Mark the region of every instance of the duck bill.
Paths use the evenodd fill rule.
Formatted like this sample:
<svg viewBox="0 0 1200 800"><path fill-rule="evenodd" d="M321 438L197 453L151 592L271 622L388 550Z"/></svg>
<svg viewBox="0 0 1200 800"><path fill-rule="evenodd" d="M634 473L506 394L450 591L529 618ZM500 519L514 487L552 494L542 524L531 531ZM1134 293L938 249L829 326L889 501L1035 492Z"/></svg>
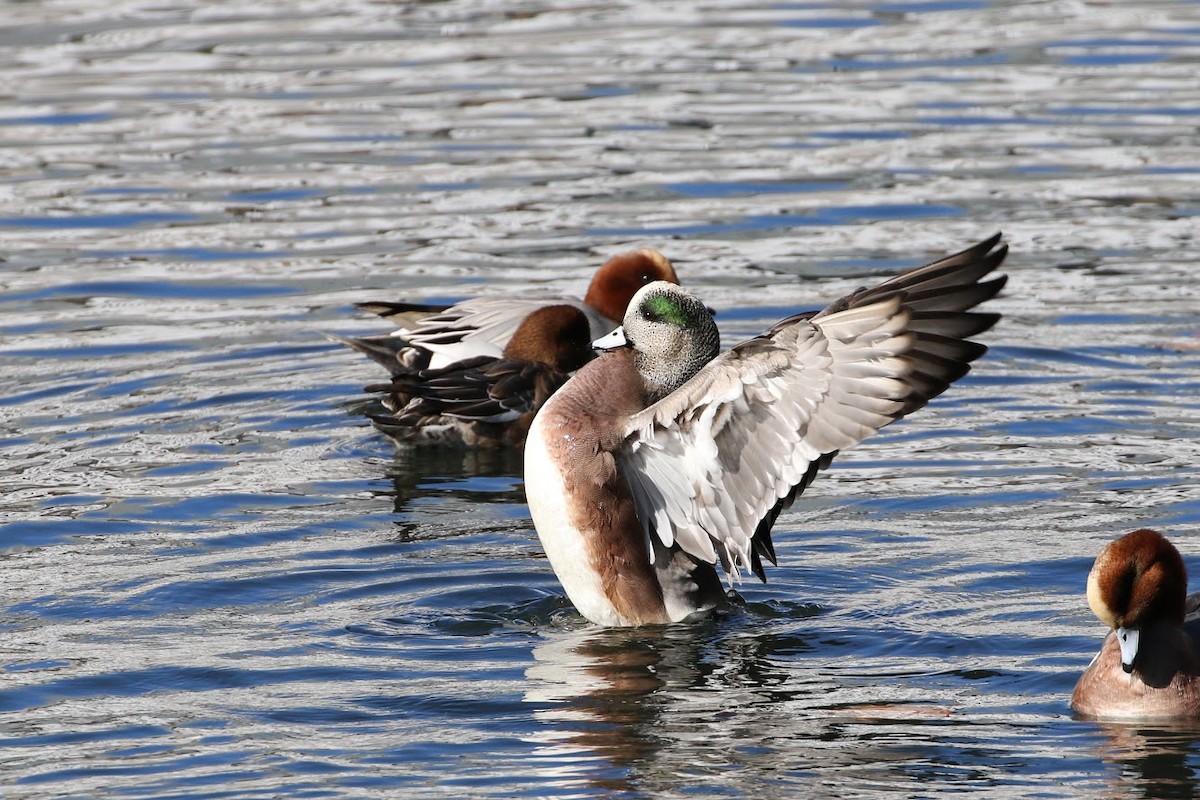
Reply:
<svg viewBox="0 0 1200 800"><path fill-rule="evenodd" d="M1139 628L1126 628L1122 627L1116 629L1117 640L1121 651L1122 668L1125 673L1131 673L1138 650L1140 632Z"/></svg>
<svg viewBox="0 0 1200 800"><path fill-rule="evenodd" d="M609 350L627 346L628 342L624 333L623 326L620 326L611 332L593 341L592 345L593 349L602 350Z"/></svg>

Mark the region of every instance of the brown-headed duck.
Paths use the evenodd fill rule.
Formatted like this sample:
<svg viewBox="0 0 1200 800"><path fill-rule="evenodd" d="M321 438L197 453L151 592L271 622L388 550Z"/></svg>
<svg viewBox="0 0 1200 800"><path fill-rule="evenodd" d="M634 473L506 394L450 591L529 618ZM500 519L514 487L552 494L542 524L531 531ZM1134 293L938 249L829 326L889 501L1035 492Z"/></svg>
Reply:
<svg viewBox="0 0 1200 800"><path fill-rule="evenodd" d="M383 365L394 375L409 374L426 369L439 369L482 356L500 358L521 322L539 308L549 305L567 304L577 308L587 316L592 340L610 331L619 324L634 293L644 286L655 281L679 282L673 266L665 256L653 249L640 249L611 257L595 273L583 299L567 298L476 297L447 307L400 303L372 302L358 303L357 307L377 314L401 326L389 335L354 338L334 337Z"/></svg>
<svg viewBox="0 0 1200 800"><path fill-rule="evenodd" d="M1200 623L1195 614L1200 595L1187 596L1187 572L1179 551L1164 535L1151 529L1140 529L1127 534L1103 547L1086 580L1089 607L1111 630L1098 653L1076 684L1070 706L1079 714L1091 718L1141 720L1200 719Z"/></svg>
<svg viewBox="0 0 1200 800"><path fill-rule="evenodd" d="M393 413L372 416L373 423L398 444L447 443L481 446L518 445L523 442L535 412L578 369L594 357L589 322L583 311L571 305L551 305L536 309L522 320L499 357L482 355L441 368L432 368L394 376L390 383L368 386L365 390L384 392L383 404Z"/></svg>
<svg viewBox="0 0 1200 800"><path fill-rule="evenodd" d="M675 285L655 282L634 295L622 327L595 344L612 349L583 367L537 412L525 448L525 487L533 522L553 569L582 616L607 627L668 623L710 610L727 599L716 565L719 561L732 584L745 569L765 580L762 558L776 563L770 532L775 519L839 452L922 406L965 374L987 348L967 338L993 327L1000 315L970 311L1002 289L1004 275L983 282L1008 252L998 235L976 246L845 297L822 310L787 317L762 334L718 355L718 333L706 306Z"/></svg>

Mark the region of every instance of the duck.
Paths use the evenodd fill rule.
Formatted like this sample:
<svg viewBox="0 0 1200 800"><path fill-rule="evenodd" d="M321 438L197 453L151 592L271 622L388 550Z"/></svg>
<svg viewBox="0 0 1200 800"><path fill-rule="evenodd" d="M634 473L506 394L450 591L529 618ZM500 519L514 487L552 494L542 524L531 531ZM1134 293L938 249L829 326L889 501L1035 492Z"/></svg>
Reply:
<svg viewBox="0 0 1200 800"><path fill-rule="evenodd" d="M594 357L590 324L586 314L574 305L561 304L539 307L521 321L499 357L481 355L438 368L429 368L393 376L390 382L365 387L367 392L383 392L382 404L392 413L370 415L371 421L397 445L446 444L480 447L521 446L535 412L578 369Z"/></svg>
<svg viewBox="0 0 1200 800"><path fill-rule="evenodd" d="M1105 545L1088 574L1086 594L1090 609L1110 630L1100 649L1075 686L1070 706L1081 717L1116 720L1200 720L1200 618L1200 594L1187 595L1187 571L1179 550L1159 531L1142 527Z"/></svg>
<svg viewBox="0 0 1200 800"><path fill-rule="evenodd" d="M583 298L563 297L552 298L476 297L449 306L377 301L355 303L358 309L376 314L399 326L391 334L363 337L332 337L382 364L393 375L409 375L424 370L439 370L483 356L500 358L519 325L533 312L550 305L572 305L586 315L593 340L618 326L634 293L643 286L655 281L680 282L671 262L659 250L644 248L611 256L595 273Z"/></svg>
<svg viewBox="0 0 1200 800"><path fill-rule="evenodd" d="M598 625L613 627L670 624L706 615L735 597L732 588L746 571L766 581L763 561L778 563L770 534L775 521L837 453L921 407L964 375L987 348L969 338L992 328L1000 315L970 310L1001 291L1007 276L988 277L1008 254L999 234L970 248L836 300L822 310L792 314L759 335L721 352L715 323L704 304L677 285L657 281L641 288L633 297L620 327L593 343L602 353L577 371L535 414L523 451L525 492L534 528L556 576L581 616Z"/></svg>

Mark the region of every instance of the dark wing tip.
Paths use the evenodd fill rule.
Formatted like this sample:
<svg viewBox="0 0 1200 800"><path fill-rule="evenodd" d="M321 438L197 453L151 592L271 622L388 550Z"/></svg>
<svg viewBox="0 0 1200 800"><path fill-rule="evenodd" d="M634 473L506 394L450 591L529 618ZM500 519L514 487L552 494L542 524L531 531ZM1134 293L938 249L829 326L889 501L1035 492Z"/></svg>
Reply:
<svg viewBox="0 0 1200 800"><path fill-rule="evenodd" d="M355 308L368 313L372 313L385 318L399 314L413 313L428 314L436 314L448 310L451 306L447 304L429 304L383 301L365 301L353 303Z"/></svg>
<svg viewBox="0 0 1200 800"><path fill-rule="evenodd" d="M976 306L996 296L1007 284L1007 275L988 277L1006 258L1010 247L1001 243L1002 231L968 248L903 273L870 288L860 289L838 300L819 312L798 314L779 322L763 336L769 337L801 319L821 317L899 297L909 316L907 329L912 335L912 346L902 357L909 361L908 381L910 394L891 419L897 419L920 408L970 371L972 362L988 351L986 346L969 338L992 328L1002 318L999 313L973 311ZM770 532L778 517L833 460L838 451L823 454L811 464L799 482L764 515L752 536L751 569L761 580L766 581L763 559L776 563Z"/></svg>
<svg viewBox="0 0 1200 800"><path fill-rule="evenodd" d="M973 310L980 304L995 297L1007 285L1008 275L988 276L1003 262L1009 251L1008 244L1000 244L1001 233L970 248L898 276L882 285L903 293L902 305L911 312L908 330L915 334L913 346L903 357L913 366L909 377L912 393L893 418L897 419L920 408L970 371L972 363L987 351L986 346L970 338L993 328L1002 319L999 313Z"/></svg>

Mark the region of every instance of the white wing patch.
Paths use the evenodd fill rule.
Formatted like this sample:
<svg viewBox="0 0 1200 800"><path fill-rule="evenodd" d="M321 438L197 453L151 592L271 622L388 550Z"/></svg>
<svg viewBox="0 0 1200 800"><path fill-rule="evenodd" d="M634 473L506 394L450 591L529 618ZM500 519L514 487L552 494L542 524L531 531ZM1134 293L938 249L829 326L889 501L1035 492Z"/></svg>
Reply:
<svg viewBox="0 0 1200 800"><path fill-rule="evenodd" d="M577 299L563 298L536 299L479 297L460 302L443 312L423 319L412 329L397 329L391 334L436 354L429 367L438 368L479 356L499 357L520 324L529 314L547 305L566 304L579 308L588 318L594 338L610 332L617 325Z"/></svg>
<svg viewBox="0 0 1200 800"><path fill-rule="evenodd" d="M632 418L625 447L617 453L619 468L629 484L646 533L709 563L722 562L731 583L739 579L741 569L750 569L752 540L760 522L802 481L811 464L826 454L852 446L892 421L911 390L904 377L909 367L900 356L913 346L913 335L904 332L909 316L895 297L859 308L854 308L817 319L800 319L773 332L772 336L750 340L717 357L677 391Z"/></svg>
<svg viewBox="0 0 1200 800"><path fill-rule="evenodd" d="M423 319L413 329L398 329L392 335L406 339L410 344L450 357L452 361L459 361L478 356L498 357L502 355L503 348L525 317L540 305L526 300L515 299L502 301L496 298L476 298L459 303L442 313Z"/></svg>

